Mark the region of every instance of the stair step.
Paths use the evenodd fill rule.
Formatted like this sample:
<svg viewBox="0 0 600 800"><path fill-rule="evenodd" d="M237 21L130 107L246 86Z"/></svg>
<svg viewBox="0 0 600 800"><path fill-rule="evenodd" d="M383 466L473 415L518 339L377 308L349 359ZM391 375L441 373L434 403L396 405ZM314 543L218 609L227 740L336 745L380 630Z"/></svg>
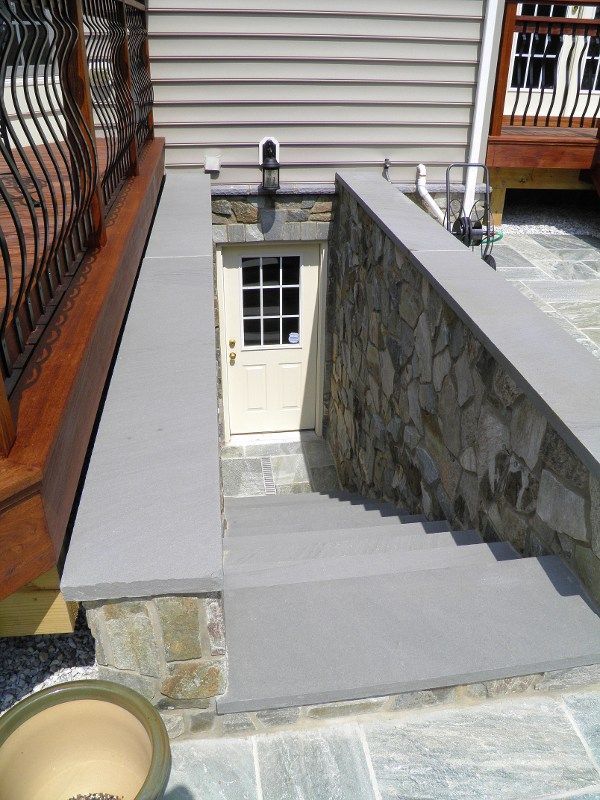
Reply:
<svg viewBox="0 0 600 800"><path fill-rule="evenodd" d="M225 589L229 666L228 692L217 702L218 712L225 713L329 702L400 693L412 690L449 686L591 664L600 662L600 621L582 595L578 580L556 556L543 556L486 565L470 564L465 566L344 579Z"/></svg>
<svg viewBox="0 0 600 800"><path fill-rule="evenodd" d="M227 528L227 536L244 536L262 532L269 533L277 533L330 530L340 528L357 528L379 526L391 526L400 527L403 523L420 522L428 524L423 515L383 514L377 509L366 510L350 507L339 507L334 500L329 504L302 506L291 505L275 506L264 504L248 508L226 508Z"/></svg>
<svg viewBox="0 0 600 800"><path fill-rule="evenodd" d="M260 534L243 537L232 537L224 541L224 565L227 572L242 571L255 567L262 567L301 561L348 556L369 556L392 552L404 552L482 543L478 532L470 531L451 532L446 529L439 532L427 532L422 523L404 525L402 534L393 528L379 526L372 529L347 529L306 533L276 534ZM435 523L428 523L432 528Z"/></svg>
<svg viewBox="0 0 600 800"><path fill-rule="evenodd" d="M410 513L400 509L389 502L370 499L354 493L338 491L326 493L309 492L305 493L267 495L243 497L231 497L225 498L225 511L233 510L255 508L310 506L318 506L326 503L329 507L346 508L353 508L359 510L381 509L384 513L401 514Z"/></svg>
<svg viewBox="0 0 600 800"><path fill-rule="evenodd" d="M396 574L472 564L485 565L521 557L509 543L481 544L410 550L393 550L367 555L363 554L306 559L263 565L238 564L231 570L226 561L225 574L225 590L248 587L271 586L286 584L365 577L377 575Z"/></svg>

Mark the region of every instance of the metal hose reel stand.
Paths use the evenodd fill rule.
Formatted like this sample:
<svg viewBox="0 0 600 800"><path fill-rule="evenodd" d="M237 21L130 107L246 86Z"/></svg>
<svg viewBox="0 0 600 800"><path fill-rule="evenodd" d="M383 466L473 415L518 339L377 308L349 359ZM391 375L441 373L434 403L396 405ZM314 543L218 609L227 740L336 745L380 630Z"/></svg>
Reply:
<svg viewBox="0 0 600 800"><path fill-rule="evenodd" d="M489 170L486 164L462 162L449 164L446 170L446 210L444 219L447 230L466 246L472 249L479 248L481 253L481 257L491 268L496 269L495 259L492 255L493 243L502 239L502 233L495 233L491 211ZM464 206L464 197L451 199L451 173L453 169L461 169L466 173L470 169L482 169L483 173L485 189L484 199L475 201L468 214Z"/></svg>

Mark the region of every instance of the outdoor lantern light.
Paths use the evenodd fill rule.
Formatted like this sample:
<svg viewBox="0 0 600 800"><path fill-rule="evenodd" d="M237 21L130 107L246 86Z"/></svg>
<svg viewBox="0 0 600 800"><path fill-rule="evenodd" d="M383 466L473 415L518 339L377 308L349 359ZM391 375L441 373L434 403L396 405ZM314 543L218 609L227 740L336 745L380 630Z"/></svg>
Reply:
<svg viewBox="0 0 600 800"><path fill-rule="evenodd" d="M279 151L279 143L275 139L267 137L260 142L259 149L259 162L263 173L262 184L263 189L267 192L274 192L279 189L279 163L278 159Z"/></svg>

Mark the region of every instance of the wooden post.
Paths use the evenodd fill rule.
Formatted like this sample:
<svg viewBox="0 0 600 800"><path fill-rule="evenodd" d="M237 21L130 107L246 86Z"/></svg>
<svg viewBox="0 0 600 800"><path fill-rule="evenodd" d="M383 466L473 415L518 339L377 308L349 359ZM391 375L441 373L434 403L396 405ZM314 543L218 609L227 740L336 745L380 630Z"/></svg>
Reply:
<svg viewBox="0 0 600 800"><path fill-rule="evenodd" d="M131 74L131 66L129 48L129 41L125 3L121 0L118 4L118 10L119 20L124 32L124 40L119 55L120 66L124 76L125 84L128 90L131 101L130 107L128 110L133 119L133 133L129 145L129 149L131 169L130 174L134 176L140 175L139 174L137 136L137 124L133 94L133 86Z"/></svg>
<svg viewBox="0 0 600 800"><path fill-rule="evenodd" d="M490 135L495 136L501 135L505 101L509 78L513 37L517 12L517 0L509 0L505 8L495 86L491 117Z"/></svg>
<svg viewBox="0 0 600 800"><path fill-rule="evenodd" d="M16 428L11 408L8 399L4 382L0 376L0 457L7 457L16 439Z"/></svg>
<svg viewBox="0 0 600 800"><path fill-rule="evenodd" d="M67 10L72 23L78 32L77 41L73 51L68 69L70 89L74 100L82 116L88 131L82 131L85 140L89 136L96 165L98 164L98 159L93 110L83 22L82 0L66 0ZM98 176L91 205L93 229L91 245L95 247L103 247L106 243L105 212L99 174Z"/></svg>

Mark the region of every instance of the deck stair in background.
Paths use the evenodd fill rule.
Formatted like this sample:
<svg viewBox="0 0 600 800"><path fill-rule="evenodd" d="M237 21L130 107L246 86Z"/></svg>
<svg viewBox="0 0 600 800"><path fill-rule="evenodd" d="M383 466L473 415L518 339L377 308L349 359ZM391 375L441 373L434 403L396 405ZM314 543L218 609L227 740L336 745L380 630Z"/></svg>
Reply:
<svg viewBox="0 0 600 800"><path fill-rule="evenodd" d="M387 505L346 493L282 495L226 499L225 511L228 525L224 543L225 605L229 663L228 691L218 703L219 713L225 713L356 699L528 674L600 662L600 621L576 577L558 557L521 558L508 543L484 543L476 531L452 531L447 522L430 522Z"/></svg>

